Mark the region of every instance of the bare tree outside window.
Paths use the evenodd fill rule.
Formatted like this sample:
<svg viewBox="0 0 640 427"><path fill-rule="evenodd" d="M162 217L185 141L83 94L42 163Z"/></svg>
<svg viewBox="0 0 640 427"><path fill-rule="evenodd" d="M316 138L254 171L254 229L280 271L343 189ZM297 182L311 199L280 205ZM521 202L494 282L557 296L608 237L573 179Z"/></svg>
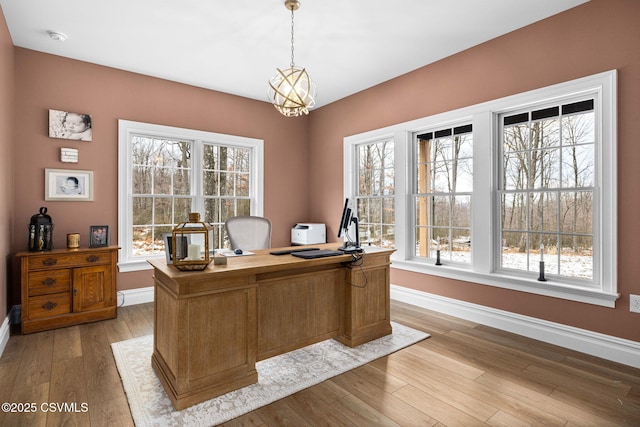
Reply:
<svg viewBox="0 0 640 427"><path fill-rule="evenodd" d="M385 140L377 142L362 144L357 147L357 170L358 184L356 199L360 238L361 244L370 244L383 247L395 247L395 211L394 206L395 198L394 155L394 140Z"/></svg>

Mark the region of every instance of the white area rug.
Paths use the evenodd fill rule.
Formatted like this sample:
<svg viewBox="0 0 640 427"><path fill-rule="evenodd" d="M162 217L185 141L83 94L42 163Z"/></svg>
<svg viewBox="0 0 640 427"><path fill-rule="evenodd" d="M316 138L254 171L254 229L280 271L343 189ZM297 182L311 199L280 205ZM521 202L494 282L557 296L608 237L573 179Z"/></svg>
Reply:
<svg viewBox="0 0 640 427"><path fill-rule="evenodd" d="M134 421L137 426L213 426L232 419L275 401L420 341L428 337L426 333L392 322L393 333L389 335L354 348L347 347L334 340L328 340L256 363L259 379L257 383L176 412L151 366L153 339L151 335L111 344L112 349L128 400Z"/></svg>

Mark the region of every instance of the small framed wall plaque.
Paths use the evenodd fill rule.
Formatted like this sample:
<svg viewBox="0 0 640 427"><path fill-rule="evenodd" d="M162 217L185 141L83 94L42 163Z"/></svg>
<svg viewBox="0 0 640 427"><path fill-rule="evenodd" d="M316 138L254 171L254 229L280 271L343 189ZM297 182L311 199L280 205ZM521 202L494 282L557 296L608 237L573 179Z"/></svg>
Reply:
<svg viewBox="0 0 640 427"><path fill-rule="evenodd" d="M69 148L61 148L60 159L61 157L61 162L70 163L78 163L78 159L79 155L77 149Z"/></svg>

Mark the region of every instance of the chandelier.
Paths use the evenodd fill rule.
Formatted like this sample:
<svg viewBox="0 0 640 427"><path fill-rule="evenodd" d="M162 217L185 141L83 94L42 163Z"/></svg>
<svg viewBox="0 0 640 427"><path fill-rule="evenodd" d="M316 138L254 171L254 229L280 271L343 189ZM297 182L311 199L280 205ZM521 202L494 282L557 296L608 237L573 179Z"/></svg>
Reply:
<svg viewBox="0 0 640 427"><path fill-rule="evenodd" d="M285 0L284 4L287 9L291 10L291 62L290 67L283 70L278 68L276 74L269 82L268 95L269 99L280 113L288 117L294 117L309 113L309 109L315 105L316 87L304 68L295 66L294 59L294 11L298 9L300 5L299 0Z"/></svg>

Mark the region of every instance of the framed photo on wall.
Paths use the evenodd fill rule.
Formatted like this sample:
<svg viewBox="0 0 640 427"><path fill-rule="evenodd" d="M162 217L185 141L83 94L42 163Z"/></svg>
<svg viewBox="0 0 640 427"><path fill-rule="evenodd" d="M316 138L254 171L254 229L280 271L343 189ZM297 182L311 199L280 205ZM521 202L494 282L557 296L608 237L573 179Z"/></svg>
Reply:
<svg viewBox="0 0 640 427"><path fill-rule="evenodd" d="M98 225L96 226L90 226L90 240L89 247L91 248L100 247L104 247L108 246L109 242L109 226L103 225Z"/></svg>
<svg viewBox="0 0 640 427"><path fill-rule="evenodd" d="M92 119L89 114L68 112L57 110L49 110L49 137L83 141L92 141Z"/></svg>
<svg viewBox="0 0 640 427"><path fill-rule="evenodd" d="M93 171L79 170L47 169L45 171L45 200L50 201L93 201Z"/></svg>

